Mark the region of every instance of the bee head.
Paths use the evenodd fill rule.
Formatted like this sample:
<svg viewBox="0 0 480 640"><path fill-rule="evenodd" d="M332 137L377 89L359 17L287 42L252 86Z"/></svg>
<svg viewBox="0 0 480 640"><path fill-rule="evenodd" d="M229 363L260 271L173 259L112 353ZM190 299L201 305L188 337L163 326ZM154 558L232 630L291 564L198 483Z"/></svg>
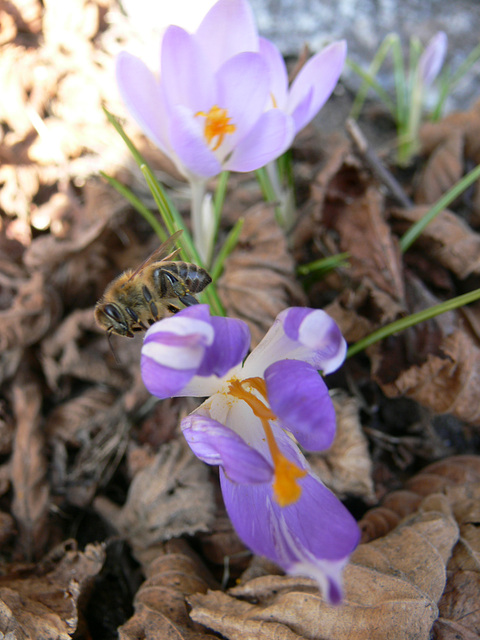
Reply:
<svg viewBox="0 0 480 640"><path fill-rule="evenodd" d="M107 331L109 335L112 333L123 336L129 337L133 337L133 334L130 330L127 322L118 305L111 303L98 302L95 308L95 318L98 325Z"/></svg>

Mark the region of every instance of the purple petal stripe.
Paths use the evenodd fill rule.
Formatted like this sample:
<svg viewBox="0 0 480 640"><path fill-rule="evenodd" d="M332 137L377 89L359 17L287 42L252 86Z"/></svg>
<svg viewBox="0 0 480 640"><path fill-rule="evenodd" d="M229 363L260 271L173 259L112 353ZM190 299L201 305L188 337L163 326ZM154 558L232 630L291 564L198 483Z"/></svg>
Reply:
<svg viewBox="0 0 480 640"><path fill-rule="evenodd" d="M243 439L231 429L209 417L194 413L183 419L181 425L182 431L189 445L196 456L207 464L222 466L226 475L232 482L249 484L263 483L271 481L273 473L272 466L259 452L247 445Z"/></svg>
<svg viewBox="0 0 480 640"><path fill-rule="evenodd" d="M248 351L250 344L250 332L246 323L240 320L232 318L215 317L211 317L211 325L214 330L214 342L206 349L204 357L196 375L203 376L215 375L218 377L222 377L231 369L242 362Z"/></svg>
<svg viewBox="0 0 480 640"><path fill-rule="evenodd" d="M291 431L302 447L310 451L320 451L328 448L334 440L336 427L336 420L335 411L326 386L322 378L312 366L304 362L295 360L283 360L273 364L265 371L265 375L269 404L283 427Z"/></svg>

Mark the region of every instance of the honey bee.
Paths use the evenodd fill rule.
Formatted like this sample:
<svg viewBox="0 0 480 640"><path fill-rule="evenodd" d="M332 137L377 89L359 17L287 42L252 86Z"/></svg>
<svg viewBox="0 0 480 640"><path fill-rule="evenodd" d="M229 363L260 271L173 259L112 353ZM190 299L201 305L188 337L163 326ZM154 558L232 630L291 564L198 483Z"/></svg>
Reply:
<svg viewBox="0 0 480 640"><path fill-rule="evenodd" d="M206 270L192 263L174 260L180 248L161 258L172 246L183 231L179 230L169 238L135 270L127 269L108 285L103 295L96 305L94 314L97 324L107 331L109 338L112 333L132 338L135 332L144 331L156 321L164 317L169 313L174 314L181 310L176 304L177 300L186 307L199 303L193 294L200 293L212 280Z"/></svg>

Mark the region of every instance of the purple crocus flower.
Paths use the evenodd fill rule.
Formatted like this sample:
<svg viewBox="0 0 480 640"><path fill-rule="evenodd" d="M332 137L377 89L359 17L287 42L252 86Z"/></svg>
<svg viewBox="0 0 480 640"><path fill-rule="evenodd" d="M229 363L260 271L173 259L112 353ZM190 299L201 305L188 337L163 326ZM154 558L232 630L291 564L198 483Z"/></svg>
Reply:
<svg viewBox="0 0 480 640"><path fill-rule="evenodd" d="M436 35L432 37L419 59L418 68L418 73L420 81L426 86L430 85L437 77L443 65L448 45L448 39L446 35L443 31L439 31Z"/></svg>
<svg viewBox="0 0 480 640"><path fill-rule="evenodd" d="M342 504L311 471L298 445L309 451L319 451L330 447L335 435L335 412L326 386L317 369L327 374L338 368L345 358L346 344L335 322L323 311L304 308L290 308L280 313L266 336L245 360L250 342L249 330L244 322L232 318L211 317L208 306L197 304L153 325L147 332L142 350L141 368L145 385L156 397L185 396L209 397L198 409L181 421L183 433L195 454L208 465L219 465L221 486L226 508L239 537L256 553L270 558L290 574L306 575L315 579L328 601L338 603L342 597L341 572L359 539L359 531L354 519Z"/></svg>
<svg viewBox="0 0 480 640"><path fill-rule="evenodd" d="M143 61L124 51L117 57L117 82L124 102L146 135L172 159L180 170L191 182L208 179L224 170L247 171L256 169L275 159L289 147L296 132L312 119L331 93L339 78L346 56L345 42L335 43L312 58L305 66L289 90L285 62L272 43L258 37L250 6L246 0L219 0L206 15L195 33L191 34L176 25L168 27L162 39L160 65L153 72Z"/></svg>

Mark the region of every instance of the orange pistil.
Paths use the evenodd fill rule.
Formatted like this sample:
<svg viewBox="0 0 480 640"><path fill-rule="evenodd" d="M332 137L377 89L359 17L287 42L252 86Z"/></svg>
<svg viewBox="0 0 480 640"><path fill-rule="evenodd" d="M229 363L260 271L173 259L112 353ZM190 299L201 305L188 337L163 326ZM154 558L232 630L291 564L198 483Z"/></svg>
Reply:
<svg viewBox="0 0 480 640"><path fill-rule="evenodd" d="M249 405L253 412L262 422L274 466L274 478L272 486L276 502L282 507L293 504L300 498L302 490L297 481L306 475L307 471L298 467L284 456L277 444L268 420L275 420L276 416L267 405L250 391L246 390L244 385L248 385L256 390L267 400L265 380L257 377L247 379L241 382L237 380L232 380L229 387L229 391L233 396L245 401Z"/></svg>
<svg viewBox="0 0 480 640"><path fill-rule="evenodd" d="M231 118L227 116L228 112L227 109L223 109L215 105L207 113L203 112L198 112L194 115L205 117L204 136L209 146L216 140L212 149L214 151L218 149L222 143L226 135L232 133L236 130L236 126L230 123Z"/></svg>

